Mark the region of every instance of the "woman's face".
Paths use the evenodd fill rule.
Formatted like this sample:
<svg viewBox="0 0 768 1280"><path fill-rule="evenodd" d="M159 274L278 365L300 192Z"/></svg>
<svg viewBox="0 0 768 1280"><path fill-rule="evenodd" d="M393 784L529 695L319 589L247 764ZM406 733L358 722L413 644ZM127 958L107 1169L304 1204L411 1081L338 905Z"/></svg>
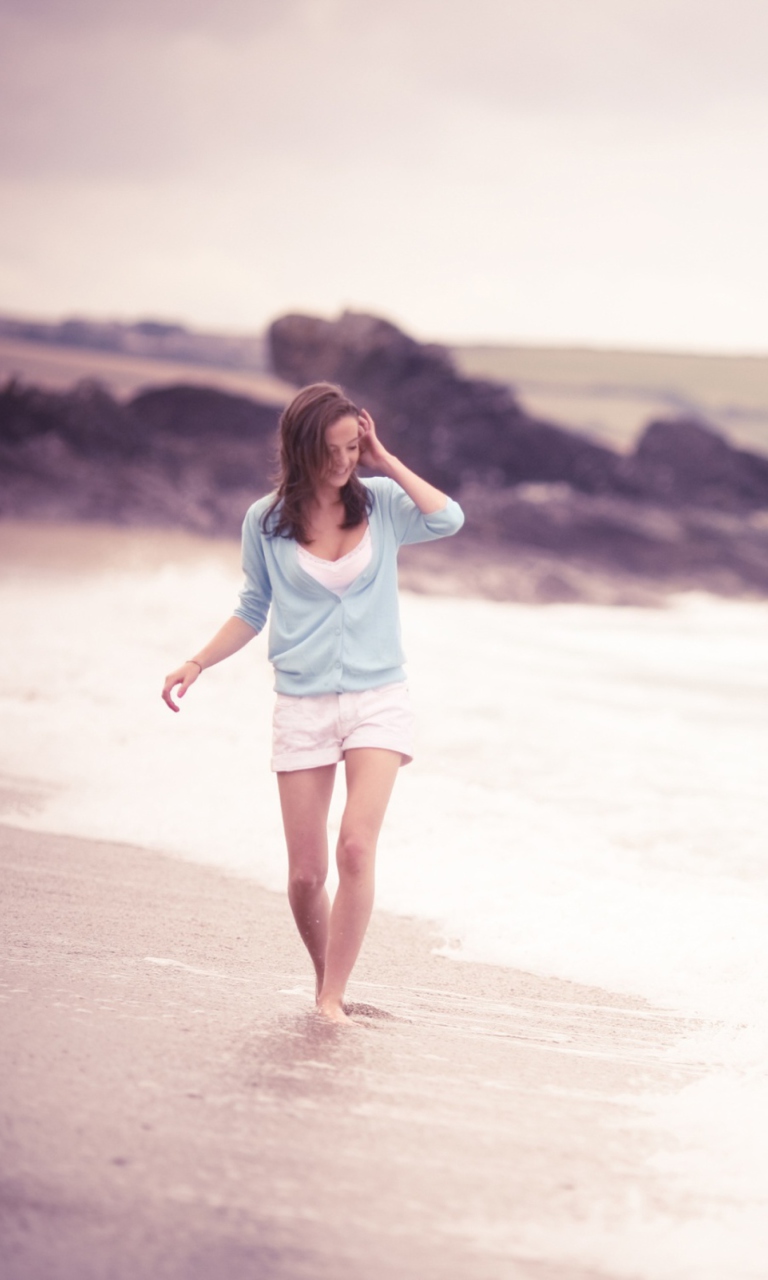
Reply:
<svg viewBox="0 0 768 1280"><path fill-rule="evenodd" d="M360 425L356 416L349 415L340 418L325 430L325 444L328 457L328 463L323 478L324 482L340 489L347 483L359 460L360 452Z"/></svg>

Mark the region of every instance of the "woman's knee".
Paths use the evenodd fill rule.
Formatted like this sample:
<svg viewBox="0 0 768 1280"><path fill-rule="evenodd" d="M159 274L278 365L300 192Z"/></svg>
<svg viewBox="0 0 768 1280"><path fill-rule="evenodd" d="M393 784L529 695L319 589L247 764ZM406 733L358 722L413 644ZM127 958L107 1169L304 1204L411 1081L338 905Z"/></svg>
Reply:
<svg viewBox="0 0 768 1280"><path fill-rule="evenodd" d="M340 875L351 877L358 877L365 873L372 861L375 854L375 844L364 835L353 831L346 832L342 831L339 839L337 851L337 864Z"/></svg>
<svg viewBox="0 0 768 1280"><path fill-rule="evenodd" d="M289 868L289 894L299 896L311 896L321 891L324 887L326 879L326 869L309 865L300 865Z"/></svg>

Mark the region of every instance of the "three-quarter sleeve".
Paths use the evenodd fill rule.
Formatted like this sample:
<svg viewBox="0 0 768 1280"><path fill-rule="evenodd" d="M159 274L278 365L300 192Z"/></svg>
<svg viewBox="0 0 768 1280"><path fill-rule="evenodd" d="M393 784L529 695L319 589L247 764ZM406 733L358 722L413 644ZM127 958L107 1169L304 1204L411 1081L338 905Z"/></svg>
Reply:
<svg viewBox="0 0 768 1280"><path fill-rule="evenodd" d="M272 588L264 552L263 537L260 525L260 513L252 507L246 515L242 528L242 564L245 580L239 596L239 603L234 611L235 616L240 617L258 632L262 631L266 622L272 597Z"/></svg>
<svg viewBox="0 0 768 1280"><path fill-rule="evenodd" d="M435 512L425 515L399 485L392 481L390 513L399 545L418 543L450 536L458 532L464 523L464 514L458 503L449 496L444 507Z"/></svg>

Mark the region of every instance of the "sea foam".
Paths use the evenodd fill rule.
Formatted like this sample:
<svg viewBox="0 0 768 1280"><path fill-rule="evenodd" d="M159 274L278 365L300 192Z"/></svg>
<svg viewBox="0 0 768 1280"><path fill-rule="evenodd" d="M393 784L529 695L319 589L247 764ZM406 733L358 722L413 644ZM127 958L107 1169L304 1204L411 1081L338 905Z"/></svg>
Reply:
<svg viewBox="0 0 768 1280"><path fill-rule="evenodd" d="M691 596L659 610L509 604L402 595L402 614L412 694L419 722L417 759L401 772L383 835L378 863L378 905L436 921L450 953L620 989L708 1017L750 1020L766 1008L768 913L768 668L765 645L768 605ZM222 866L279 889L285 882L285 859L275 782L268 769L272 678L263 637L195 683L176 717L159 700L163 674L205 640L230 612L240 580L235 550L228 566L219 554L133 569L5 575L0 581L0 707L3 725L0 768L10 789L3 817L21 826L133 843ZM344 789L339 779L331 819L338 824Z"/></svg>

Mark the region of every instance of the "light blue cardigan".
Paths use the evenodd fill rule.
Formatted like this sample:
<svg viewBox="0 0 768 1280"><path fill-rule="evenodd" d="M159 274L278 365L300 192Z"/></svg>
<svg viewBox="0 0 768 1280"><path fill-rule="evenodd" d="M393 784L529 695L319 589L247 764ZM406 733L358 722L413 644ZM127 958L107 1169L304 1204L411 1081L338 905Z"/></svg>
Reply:
<svg viewBox="0 0 768 1280"><path fill-rule="evenodd" d="M243 523L243 564L245 582L235 614L259 632L264 628L271 605L268 656L274 667L276 691L295 696L357 691L404 680L397 591L397 554L399 546L451 536L461 528L464 518L460 506L451 498L439 512L424 516L399 485L386 477L363 480L374 500L369 519L373 552L371 562L341 598L320 584L299 565L295 540L266 536L260 523L273 498L271 494L252 504Z"/></svg>

